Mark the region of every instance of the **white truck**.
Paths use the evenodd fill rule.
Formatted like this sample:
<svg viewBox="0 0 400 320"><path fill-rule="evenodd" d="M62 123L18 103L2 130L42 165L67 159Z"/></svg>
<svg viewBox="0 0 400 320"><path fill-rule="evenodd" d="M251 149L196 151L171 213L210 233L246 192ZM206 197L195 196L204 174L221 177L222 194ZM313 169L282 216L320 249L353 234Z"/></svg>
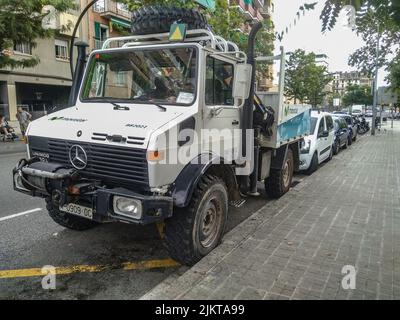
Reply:
<svg viewBox="0 0 400 320"><path fill-rule="evenodd" d="M230 204L250 195L258 195L257 182L264 182L267 195L278 198L290 189L293 174L299 167L299 155L302 139L310 131L310 106L283 106L283 71L280 80L280 92L263 97L265 104L254 93L255 69L254 42L261 23L255 25L249 37L249 50L247 54L239 50L237 45L215 35L205 23L202 15L190 9L181 9L170 16L164 15L164 24L149 29L149 23L148 10L140 10L133 14L132 36L108 39L101 50L92 51L86 64L85 44L79 43L79 55L71 95L71 106L32 122L27 130L28 158L20 160L13 172L14 189L31 196L44 198L51 218L63 227L83 231L100 223L119 222L138 224L163 223L164 240L172 258L184 264L194 264L218 245L222 238ZM284 53L278 57L284 62Z"/></svg>

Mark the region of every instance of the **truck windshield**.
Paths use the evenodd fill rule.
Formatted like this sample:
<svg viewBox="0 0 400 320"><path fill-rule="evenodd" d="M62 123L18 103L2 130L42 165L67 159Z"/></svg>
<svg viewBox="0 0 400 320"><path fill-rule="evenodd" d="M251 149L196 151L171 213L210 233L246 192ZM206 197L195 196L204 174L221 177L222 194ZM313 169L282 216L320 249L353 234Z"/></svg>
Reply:
<svg viewBox="0 0 400 320"><path fill-rule="evenodd" d="M101 101L167 104L182 105L189 105L194 102L196 94L196 73L197 57L195 48L187 48L155 49L146 49L98 53L93 55L88 65L87 74L81 97L83 101Z"/></svg>

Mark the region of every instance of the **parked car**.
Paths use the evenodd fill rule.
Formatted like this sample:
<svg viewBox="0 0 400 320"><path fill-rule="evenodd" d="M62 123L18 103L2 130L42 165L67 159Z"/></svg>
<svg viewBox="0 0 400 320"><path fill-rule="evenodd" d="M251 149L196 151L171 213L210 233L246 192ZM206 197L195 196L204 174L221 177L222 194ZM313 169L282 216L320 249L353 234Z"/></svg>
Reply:
<svg viewBox="0 0 400 320"><path fill-rule="evenodd" d="M348 138L349 134L349 130L347 124L347 123L343 117L333 116L334 126L334 139L333 150L333 154L336 155L338 154L341 148L346 149L347 149L349 140Z"/></svg>
<svg viewBox="0 0 400 320"><path fill-rule="evenodd" d="M312 111L311 114L311 128L310 135L304 138L304 142L301 150L300 159L300 170L310 174L317 170L319 164L325 161L329 161L333 155L334 131L334 123L332 117L329 113L324 112Z"/></svg>
<svg viewBox="0 0 400 320"><path fill-rule="evenodd" d="M352 117L352 116L345 114L335 114L338 116L342 117L346 122L348 126L349 132L348 141L348 145L351 145L353 141L355 142L357 138L358 130L358 123L356 123Z"/></svg>

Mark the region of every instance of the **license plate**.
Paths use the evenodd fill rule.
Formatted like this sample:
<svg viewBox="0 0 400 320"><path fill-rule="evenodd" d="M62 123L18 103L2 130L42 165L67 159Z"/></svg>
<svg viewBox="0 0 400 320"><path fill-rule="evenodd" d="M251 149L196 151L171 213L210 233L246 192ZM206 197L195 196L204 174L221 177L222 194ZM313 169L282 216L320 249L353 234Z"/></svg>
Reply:
<svg viewBox="0 0 400 320"><path fill-rule="evenodd" d="M61 211L76 215L89 219L93 219L93 212L92 208L90 208L75 204L71 203L69 204L67 204L61 207L60 208Z"/></svg>

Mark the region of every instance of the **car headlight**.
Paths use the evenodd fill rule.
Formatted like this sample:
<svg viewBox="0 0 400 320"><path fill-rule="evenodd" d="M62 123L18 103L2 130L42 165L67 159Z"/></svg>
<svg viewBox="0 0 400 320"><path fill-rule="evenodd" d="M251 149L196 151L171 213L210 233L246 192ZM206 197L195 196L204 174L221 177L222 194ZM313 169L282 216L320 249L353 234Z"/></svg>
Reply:
<svg viewBox="0 0 400 320"><path fill-rule="evenodd" d="M304 141L302 144L301 150L301 154L308 154L310 150L311 142L309 139L308 141Z"/></svg>
<svg viewBox="0 0 400 320"><path fill-rule="evenodd" d="M142 208L141 201L135 199L118 196L114 196L113 201L113 207L114 211L116 214L124 216L135 219L140 219L142 215Z"/></svg>

